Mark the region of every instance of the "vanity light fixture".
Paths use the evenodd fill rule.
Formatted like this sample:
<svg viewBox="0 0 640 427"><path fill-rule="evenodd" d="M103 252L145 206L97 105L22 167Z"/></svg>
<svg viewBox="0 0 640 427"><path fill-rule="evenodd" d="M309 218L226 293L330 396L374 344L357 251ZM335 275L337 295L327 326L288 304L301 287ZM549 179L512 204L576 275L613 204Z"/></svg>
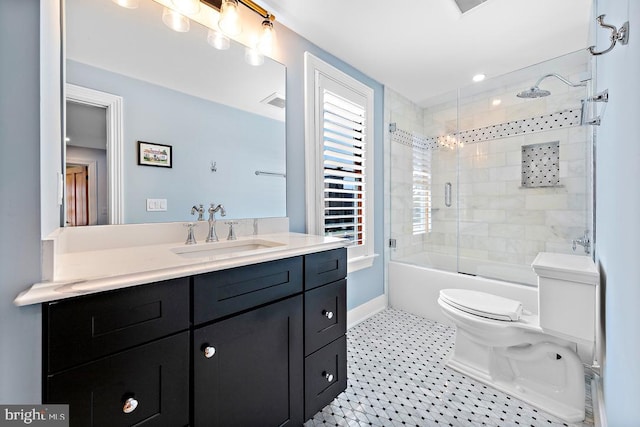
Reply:
<svg viewBox="0 0 640 427"><path fill-rule="evenodd" d="M165 7L163 11L162 21L166 25L173 30L177 32L188 32L190 28L190 23L189 19L185 16L174 10Z"/></svg>
<svg viewBox="0 0 640 427"><path fill-rule="evenodd" d="M139 0L111 0L115 3L122 7L130 9L134 9L138 8L139 4Z"/></svg>
<svg viewBox="0 0 640 427"><path fill-rule="evenodd" d="M273 46L274 33L273 24L269 17L263 19L261 32L257 47L260 53L264 55L270 56L272 54Z"/></svg>
<svg viewBox="0 0 640 427"><path fill-rule="evenodd" d="M242 32L242 27L240 22L239 5L242 4L263 18L257 44L257 49L260 54L270 56L273 50L275 32L273 24L275 20L275 16L259 5L252 0L201 0L205 3L215 8L219 8L220 14L218 26L223 33L234 38ZM246 58L249 56L257 60L255 53L251 53L251 55L247 54Z"/></svg>
<svg viewBox="0 0 640 427"><path fill-rule="evenodd" d="M220 16L218 24L219 28L227 35L232 36L238 36L242 31L242 27L239 19L238 4L238 0L223 0L220 9Z"/></svg>
<svg viewBox="0 0 640 427"><path fill-rule="evenodd" d="M230 37L235 37L241 34L242 28L238 6L242 4L263 18L257 42L245 50L245 60L250 64L256 66L264 64L264 55L271 56L273 50L275 33L273 23L276 17L252 0L154 0L165 6L162 18L165 25L177 32L188 32L191 24L188 16L209 28L207 42L216 49L225 50L230 47ZM136 8L140 0L111 0L116 4L129 8ZM216 14L218 16L217 27L215 21ZM205 16L206 23L202 21ZM210 22L212 16L214 21ZM219 14L214 13L218 10Z"/></svg>
<svg viewBox="0 0 640 427"><path fill-rule="evenodd" d="M184 15L192 15L198 13L200 10L200 0L170 0L175 7L178 12Z"/></svg>
<svg viewBox="0 0 640 427"><path fill-rule="evenodd" d="M212 29L208 30L207 40L208 44L215 48L219 50L226 50L230 48L230 39L226 36L220 31Z"/></svg>

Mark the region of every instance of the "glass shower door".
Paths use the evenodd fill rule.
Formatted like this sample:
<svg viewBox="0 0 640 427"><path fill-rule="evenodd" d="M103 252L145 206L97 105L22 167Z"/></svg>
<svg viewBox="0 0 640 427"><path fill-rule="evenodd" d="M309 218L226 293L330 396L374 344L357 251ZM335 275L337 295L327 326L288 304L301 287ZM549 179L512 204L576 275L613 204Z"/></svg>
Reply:
<svg viewBox="0 0 640 427"><path fill-rule="evenodd" d="M423 106L414 104L388 89L386 102L388 106L390 149L390 221L392 245L391 260L457 272L457 205L455 196L457 184L457 162L455 136L457 129L457 91L446 94Z"/></svg>

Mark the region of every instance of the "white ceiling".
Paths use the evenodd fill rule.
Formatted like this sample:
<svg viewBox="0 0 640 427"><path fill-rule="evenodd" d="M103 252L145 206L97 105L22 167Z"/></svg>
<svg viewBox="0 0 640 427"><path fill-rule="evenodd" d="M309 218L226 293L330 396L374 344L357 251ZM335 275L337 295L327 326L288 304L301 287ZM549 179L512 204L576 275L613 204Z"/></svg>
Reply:
<svg viewBox="0 0 640 427"><path fill-rule="evenodd" d="M276 15L277 20L320 47L397 92L421 105L430 98L456 88L470 84L473 75L480 73L493 77L587 47L593 0L490 0L462 15L453 0L396 0L392 1L370 0L268 0L261 3Z"/></svg>

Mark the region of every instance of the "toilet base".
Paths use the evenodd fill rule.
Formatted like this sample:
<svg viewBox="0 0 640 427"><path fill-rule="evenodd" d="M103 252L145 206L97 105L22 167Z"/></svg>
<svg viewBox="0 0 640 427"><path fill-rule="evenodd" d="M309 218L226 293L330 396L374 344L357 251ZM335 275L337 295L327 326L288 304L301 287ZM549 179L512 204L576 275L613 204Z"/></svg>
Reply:
<svg viewBox="0 0 640 427"><path fill-rule="evenodd" d="M456 334L456 346L453 354L446 365L464 375L486 384L523 401L552 415L571 423L583 421L585 416L585 383L582 363L573 350L555 343L545 342L509 347L489 347L468 339L459 329Z"/></svg>

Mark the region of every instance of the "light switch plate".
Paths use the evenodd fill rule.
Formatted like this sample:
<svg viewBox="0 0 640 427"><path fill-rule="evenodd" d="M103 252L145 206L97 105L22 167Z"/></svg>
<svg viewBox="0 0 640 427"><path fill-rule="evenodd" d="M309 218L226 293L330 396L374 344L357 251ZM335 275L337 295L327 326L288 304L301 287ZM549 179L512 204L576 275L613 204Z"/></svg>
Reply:
<svg viewBox="0 0 640 427"><path fill-rule="evenodd" d="M149 212L167 211L167 199L146 199L146 210Z"/></svg>

